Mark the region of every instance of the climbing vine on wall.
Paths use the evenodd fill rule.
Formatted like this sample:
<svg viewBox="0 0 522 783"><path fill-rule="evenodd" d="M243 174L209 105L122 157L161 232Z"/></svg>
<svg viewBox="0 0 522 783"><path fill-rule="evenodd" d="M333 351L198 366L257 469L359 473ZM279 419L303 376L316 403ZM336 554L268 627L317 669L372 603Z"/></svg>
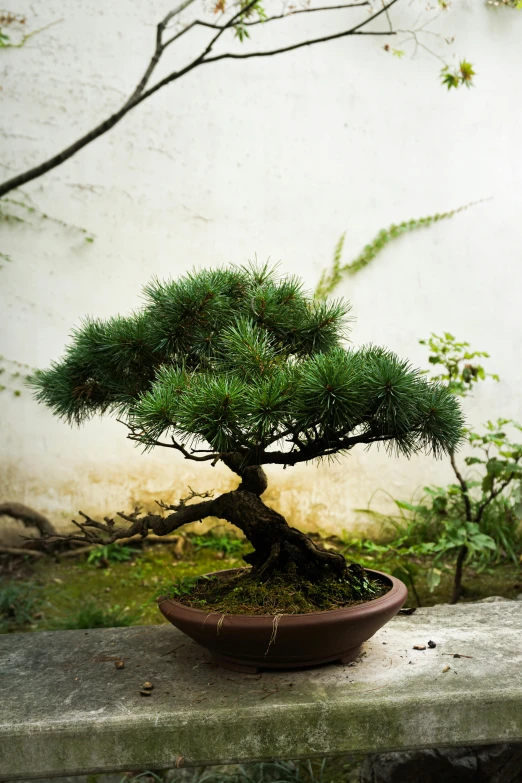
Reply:
<svg viewBox="0 0 522 783"><path fill-rule="evenodd" d="M332 265L329 269L324 270L315 292L317 298L324 298L330 294L346 275L353 275L365 267L393 240L406 233L430 226L439 221L448 219L459 213L480 202L478 201L467 204L455 209L421 218L404 221L398 224L393 224L386 229L381 229L370 243L366 245L361 253L352 261L346 264L341 263L346 233L342 234L335 248Z"/></svg>
<svg viewBox="0 0 522 783"><path fill-rule="evenodd" d="M72 224L50 215L44 212L34 205L30 197L18 191L15 198L5 197L0 200L0 227L6 227L24 224L33 228L38 227L39 224L48 222L60 226L64 229L71 230L82 237L85 242L90 243L94 242L94 235L85 228ZM0 261L9 262L13 260L7 253L0 251ZM0 262L0 270L2 265Z"/></svg>
<svg viewBox="0 0 522 783"><path fill-rule="evenodd" d="M27 195L17 192L15 198L5 197L0 200L0 228L13 227L19 225L25 225L32 228L39 228L42 224L50 223L72 231L81 237L83 241L90 243L94 242L94 235L83 227L77 226L47 214L34 205ZM10 393L17 397L21 396L25 380L34 369L25 363L0 355L0 392ZM13 259L6 253L0 251L0 269L2 269L2 262L9 262Z"/></svg>
<svg viewBox="0 0 522 783"><path fill-rule="evenodd" d="M59 23L62 20L57 20L42 27L26 33L26 24L27 20L24 15L7 11L0 11L0 49L21 48L34 36L42 32L52 26Z"/></svg>
<svg viewBox="0 0 522 783"><path fill-rule="evenodd" d="M4 356L0 355L0 392L9 392L17 397L21 396L23 386L30 375L35 369L24 363L10 359Z"/></svg>

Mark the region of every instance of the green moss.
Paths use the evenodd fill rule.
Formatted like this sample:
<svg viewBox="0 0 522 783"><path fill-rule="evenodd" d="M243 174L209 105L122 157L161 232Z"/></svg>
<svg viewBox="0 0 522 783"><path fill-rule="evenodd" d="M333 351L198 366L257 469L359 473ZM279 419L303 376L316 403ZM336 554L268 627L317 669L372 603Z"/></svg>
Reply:
<svg viewBox="0 0 522 783"><path fill-rule="evenodd" d="M76 558L63 558L59 563L48 557L27 565L26 578L41 586L45 602L41 617L30 629L35 630L51 630L70 617L74 617L87 603L106 612L118 607L134 617L134 624L160 624L166 621L158 610L154 597L160 585L168 581L173 582L177 578L192 577L223 569L234 568L243 564L240 556L227 558L220 553L208 549L194 550L189 546L183 560L176 560L173 555L173 547L167 541L166 545L156 544L134 552L134 558L126 562L110 563L109 568L100 568L87 563L87 555ZM19 627L17 631L29 629ZM244 551L250 548L245 544Z"/></svg>
<svg viewBox="0 0 522 783"><path fill-rule="evenodd" d="M260 580L250 570L245 568L232 575L197 580L188 590L180 591L177 583L173 586L176 599L188 606L228 614L246 614L265 615L306 613L334 609L357 604L382 596L389 588L383 582L372 580L354 573L349 573L346 578L329 577L316 584L303 578L276 573L265 581Z"/></svg>

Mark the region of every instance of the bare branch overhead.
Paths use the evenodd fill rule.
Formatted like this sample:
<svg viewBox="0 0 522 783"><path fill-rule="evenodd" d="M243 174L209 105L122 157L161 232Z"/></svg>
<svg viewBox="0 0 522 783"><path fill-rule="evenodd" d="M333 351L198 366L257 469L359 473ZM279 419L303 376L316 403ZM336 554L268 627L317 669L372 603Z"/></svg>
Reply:
<svg viewBox="0 0 522 783"><path fill-rule="evenodd" d="M333 34L308 39L274 49L241 53L225 52L209 56L217 43L225 32L242 27L260 24L261 20L248 19L258 4L258 0L252 0L230 16L222 25L198 19L190 22L182 29L165 41L165 33L170 23L196 1L185 0L169 12L157 26L154 51L142 77L129 97L119 109L77 140L49 159L3 182L0 186L0 197L60 166L89 144L109 131L132 110L164 87L178 80L201 65L227 59L234 60L274 56L353 35L383 36L393 34L393 30L364 29L383 13L387 13L398 0L390 0L380 9L357 24ZM216 31L215 35L189 63L150 86L151 78L166 49L195 27L209 28ZM368 5L367 0L359 2L314 8L291 10L282 14L270 16L263 20L263 25L299 14L327 11L336 12Z"/></svg>

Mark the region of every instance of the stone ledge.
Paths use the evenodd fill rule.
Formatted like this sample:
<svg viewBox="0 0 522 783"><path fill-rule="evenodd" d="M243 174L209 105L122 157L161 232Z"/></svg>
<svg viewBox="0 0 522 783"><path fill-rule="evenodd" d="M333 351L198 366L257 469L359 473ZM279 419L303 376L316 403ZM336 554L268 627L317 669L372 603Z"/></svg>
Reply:
<svg viewBox="0 0 522 783"><path fill-rule="evenodd" d="M185 766L424 748L522 741L522 601L423 608L410 616L398 616L365 645L365 653L361 661L347 666L334 665L300 672L269 672L258 675L237 674L215 667L207 652L168 625L120 629L5 635L0 638L0 781L132 769L159 769L173 766L178 758ZM141 684L148 679L155 685L150 697L140 695ZM426 644L430 638L437 643L436 649L413 650L413 644ZM114 659L120 657L126 665L116 670ZM448 653L472 657L452 658Z"/></svg>

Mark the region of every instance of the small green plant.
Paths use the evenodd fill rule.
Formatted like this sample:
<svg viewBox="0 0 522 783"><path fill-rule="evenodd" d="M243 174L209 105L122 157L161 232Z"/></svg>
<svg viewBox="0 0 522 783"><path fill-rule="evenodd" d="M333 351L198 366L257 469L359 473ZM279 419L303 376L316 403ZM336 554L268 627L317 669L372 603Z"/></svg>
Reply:
<svg viewBox="0 0 522 783"><path fill-rule="evenodd" d="M449 65L445 65L441 71L441 76L442 84L448 88L448 90L454 88L456 89L463 85L468 88L473 86L473 78L476 74L471 63L466 60L461 60L458 67L459 68L451 69Z"/></svg>
<svg viewBox="0 0 522 783"><path fill-rule="evenodd" d="M393 224L386 229L381 229L370 243L366 245L361 253L352 261L343 265L341 263L345 239L345 233L341 236L335 248L331 269L324 270L315 292L317 298L322 299L331 294L345 275L353 275L365 267L393 240L405 234L421 228L426 228L437 222L450 218L459 213L480 202L472 202L455 209L418 219L407 220L397 224Z"/></svg>
<svg viewBox="0 0 522 783"><path fill-rule="evenodd" d="M110 608L101 608L92 602L89 602L82 605L79 609L70 611L67 615L60 619L55 621L53 628L56 630L72 630L102 628L123 627L127 627L138 623L142 612L136 611L132 612L117 605Z"/></svg>
<svg viewBox="0 0 522 783"><path fill-rule="evenodd" d="M442 370L438 373L431 372L431 380L444 383L452 393L464 397L471 393L475 383L490 378L498 382L500 377L496 374L487 373L482 365L476 362L477 359L489 358L489 353L482 351L472 351L469 342L459 342L450 332L446 332L441 335L431 334L428 339L419 340L420 344L429 348L428 362L433 367L439 364ZM426 375L430 370L424 370Z"/></svg>
<svg viewBox="0 0 522 783"><path fill-rule="evenodd" d="M157 589L154 595L154 599L164 596L170 599L190 595L196 585L203 580L212 580L215 578L205 575L199 575L201 576L190 577L188 576L175 579L163 585Z"/></svg>
<svg viewBox="0 0 522 783"><path fill-rule="evenodd" d="M457 481L444 488L438 487L425 488L426 500L418 504L397 503L399 507L413 513L416 520L422 519L424 527L432 525L433 552L437 563L451 553L457 553L454 576L453 603L458 601L463 591L462 584L463 570L466 563L475 562L483 566L502 553L517 563L520 544L520 490L522 475L522 445L514 436L522 431L522 426L513 420L501 418L494 421L488 421L479 432L468 429L464 430L468 445L475 452L466 456L463 461L470 470L466 476L458 466L454 450L449 453L450 462ZM419 341L430 349L429 364L441 370L430 378L444 384L452 394L462 397L470 396L477 382L491 378L498 382L498 375L487 373L477 359L489 358L487 352L471 350L469 342L458 342L450 332L440 335L432 334L429 339ZM437 586L437 575L435 571L431 578L432 585Z"/></svg>
<svg viewBox="0 0 522 783"><path fill-rule="evenodd" d="M31 583L25 582L12 582L0 584L0 632L7 632L34 622L35 617L42 605L43 599L41 588Z"/></svg>
<svg viewBox="0 0 522 783"><path fill-rule="evenodd" d="M112 563L129 561L135 554L134 550L126 546L114 543L110 544L97 546L88 554L87 563L101 567L108 567Z"/></svg>
<svg viewBox="0 0 522 783"><path fill-rule="evenodd" d="M202 536L195 536L191 537L191 542L196 551L203 549L207 549L221 554L226 557L240 556L244 543L241 539L227 535L217 535L210 533Z"/></svg>

